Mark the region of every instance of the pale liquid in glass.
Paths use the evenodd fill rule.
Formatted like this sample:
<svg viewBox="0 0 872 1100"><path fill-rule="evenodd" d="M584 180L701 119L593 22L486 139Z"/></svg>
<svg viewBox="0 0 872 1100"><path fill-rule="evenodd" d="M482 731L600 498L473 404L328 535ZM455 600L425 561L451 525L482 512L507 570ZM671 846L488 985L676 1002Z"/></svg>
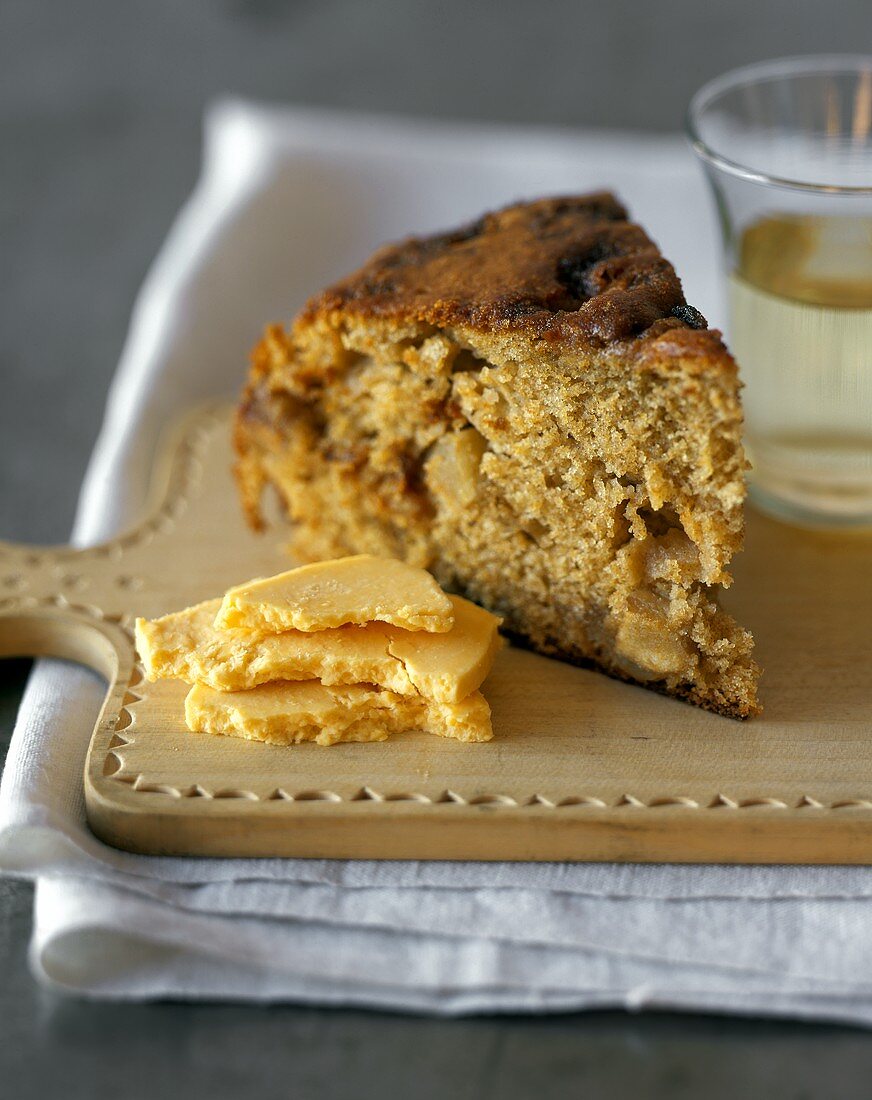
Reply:
<svg viewBox="0 0 872 1100"><path fill-rule="evenodd" d="M789 216L768 217L743 232L736 269L730 280L731 344L745 383L746 442L753 466L752 488L762 505L799 518L842 523L872 522L872 218Z"/></svg>

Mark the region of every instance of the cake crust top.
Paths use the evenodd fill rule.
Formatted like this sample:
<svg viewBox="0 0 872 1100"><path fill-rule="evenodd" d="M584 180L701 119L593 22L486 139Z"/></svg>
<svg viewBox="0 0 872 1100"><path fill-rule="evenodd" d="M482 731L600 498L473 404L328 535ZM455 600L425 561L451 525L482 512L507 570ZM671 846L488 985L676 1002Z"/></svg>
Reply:
<svg viewBox="0 0 872 1100"><path fill-rule="evenodd" d="M707 329L706 320L685 299L678 275L640 226L630 222L626 210L611 192L600 192L578 196L553 197L511 205L456 230L424 237L412 237L379 250L360 270L321 293L308 304L301 318L305 324L324 314L346 313L365 318L412 321L437 326L459 326L488 331L522 332L533 338L599 346L636 337L656 326L657 333L673 328Z"/></svg>

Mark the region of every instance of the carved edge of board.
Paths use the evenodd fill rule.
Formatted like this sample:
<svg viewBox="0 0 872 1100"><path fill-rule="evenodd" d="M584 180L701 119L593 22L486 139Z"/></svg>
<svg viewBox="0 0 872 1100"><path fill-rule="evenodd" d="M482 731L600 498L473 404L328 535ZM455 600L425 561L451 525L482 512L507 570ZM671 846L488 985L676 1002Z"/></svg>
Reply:
<svg viewBox="0 0 872 1100"><path fill-rule="evenodd" d="M131 794L159 796L163 801L178 804L190 799L218 802L232 800L250 803L323 804L352 808L368 803L383 804L408 804L439 809L452 807L481 808L493 811L509 810L614 811L721 811L803 811L804 816L813 811L872 811L872 799L854 798L828 800L807 794L792 799L763 795L733 797L725 793L717 793L707 798L696 798L679 793L644 798L630 793L603 797L586 791L554 798L535 791L523 797L497 792L481 792L468 796L448 787L435 793L413 790L381 790L370 784L364 784L346 792L322 788L277 786L264 793L238 786L210 787L209 783L196 781L182 785L149 782L141 771L126 766L122 752L113 751L136 743L138 706L147 696L149 687L140 664L136 663L121 722L115 738L107 746L105 765L99 775L121 785ZM329 754L336 747L325 747L317 750ZM290 745L287 752L298 751ZM259 746L255 743L251 747L255 752Z"/></svg>
<svg viewBox="0 0 872 1100"><path fill-rule="evenodd" d="M147 793L177 802L187 799L238 800L253 803L265 802L349 804L372 803L410 803L430 807L484 807L490 810L562 809L589 810L631 810L806 811L872 810L872 799L848 798L827 801L807 794L793 799L766 796L734 797L721 793L703 799L677 794L641 798L624 792L616 798L584 793L553 799L536 792L524 797L486 791L468 797L447 787L435 795L419 791L379 790L365 783L347 795L337 790L304 788L293 791L279 785L263 795L240 787L211 788L205 783L194 782L184 786L147 782L143 774L125 767L122 757L111 750L136 743L136 707L145 697L149 687L137 662L124 707L121 734L108 749L109 763L101 773L135 793ZM336 749L328 746L319 750L328 753Z"/></svg>
<svg viewBox="0 0 872 1100"><path fill-rule="evenodd" d="M826 802L807 796L792 800L770 797L731 798L723 793L703 800L677 795L641 799L629 794L603 799L587 793L551 799L537 793L522 797L484 791L466 797L459 791L381 790L367 784L348 791L278 786L263 792L230 785L218 787L192 781L183 786L149 781L144 773L124 766L124 747L136 743L138 709L150 688L137 667L123 700L119 725L97 727L85 784L89 824L96 835L116 847L152 855L392 859L553 860L614 860L625 862L793 863L799 846L805 863L872 863L872 800L850 799ZM726 813L731 827L722 828Z"/></svg>
<svg viewBox="0 0 872 1100"><path fill-rule="evenodd" d="M85 780L87 815L93 833L113 846L150 855L179 856L366 859L503 860L616 860L620 862L794 863L798 847L806 864L869 864L872 860L872 800L857 798L826 802L806 795L792 800L770 797L733 798L721 793L708 800L672 795L642 799L629 793L604 799L587 793L552 800L536 792L524 798L487 791L465 797L460 791L381 790L367 784L346 791L323 788L279 786L263 791L192 781L183 786L149 781L144 773L124 765L124 747L136 743L138 711L150 688L137 664L122 702L120 722L113 728L108 722L96 729ZM722 828L726 813L731 827Z"/></svg>

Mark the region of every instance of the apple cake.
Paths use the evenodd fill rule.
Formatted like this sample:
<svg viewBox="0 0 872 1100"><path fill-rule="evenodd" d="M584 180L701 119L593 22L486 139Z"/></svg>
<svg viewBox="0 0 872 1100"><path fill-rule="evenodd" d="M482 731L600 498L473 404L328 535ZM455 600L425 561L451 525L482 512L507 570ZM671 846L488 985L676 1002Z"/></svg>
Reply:
<svg viewBox="0 0 872 1100"><path fill-rule="evenodd" d="M719 336L686 300L673 267L611 193L518 202L455 231L407 240L378 251L362 269L313 298L289 328L271 326L257 347L235 421L236 477L248 520L260 528L262 491L274 486L292 524L292 550L300 560L317 560L359 553L393 556L430 569L441 585L501 615L510 637L546 655L598 669L731 717L745 718L758 711L752 636L719 607L719 592L732 581L726 567L742 544L745 461L737 367Z"/></svg>

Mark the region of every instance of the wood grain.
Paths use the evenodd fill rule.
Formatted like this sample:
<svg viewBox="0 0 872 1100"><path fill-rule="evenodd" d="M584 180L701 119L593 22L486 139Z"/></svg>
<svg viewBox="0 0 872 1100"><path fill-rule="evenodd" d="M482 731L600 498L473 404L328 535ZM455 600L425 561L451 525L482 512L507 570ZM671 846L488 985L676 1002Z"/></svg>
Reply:
<svg viewBox="0 0 872 1100"><path fill-rule="evenodd" d="M806 532L750 514L747 549L736 563L736 582L726 602L754 631L763 668L764 716L743 724L512 647L501 654L483 690L493 706L495 741L471 747L413 733L378 744L278 747L188 733L182 718L183 684L143 683L131 642L133 615L152 617L223 592L230 585L289 566L276 534L254 537L242 522L231 480L227 410L200 410L163 451L154 508L141 526L89 551L0 544L0 655L57 654L97 667L111 685L90 746L84 781L90 827L108 843L144 853L385 858L872 863L872 536Z"/></svg>

